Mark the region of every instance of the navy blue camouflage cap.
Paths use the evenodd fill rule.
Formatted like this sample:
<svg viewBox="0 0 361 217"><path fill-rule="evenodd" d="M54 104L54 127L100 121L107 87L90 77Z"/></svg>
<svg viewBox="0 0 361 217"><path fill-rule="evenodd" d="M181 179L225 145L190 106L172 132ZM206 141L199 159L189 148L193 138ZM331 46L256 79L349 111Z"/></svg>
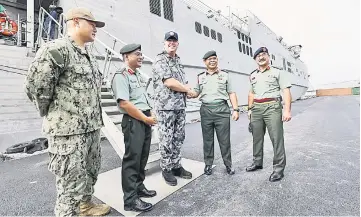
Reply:
<svg viewBox="0 0 361 217"><path fill-rule="evenodd" d="M216 51L212 50L210 51L208 51L203 57L204 61L205 60L212 56L217 56Z"/></svg>
<svg viewBox="0 0 361 217"><path fill-rule="evenodd" d="M178 42L178 34L177 33L173 31L168 31L170 32L166 32L165 35L164 40L166 41L170 39L177 40Z"/></svg>
<svg viewBox="0 0 361 217"><path fill-rule="evenodd" d="M263 52L266 52L268 55L268 49L265 47L260 47L259 50L258 48L254 54L253 58L255 59L257 56L259 54Z"/></svg>
<svg viewBox="0 0 361 217"><path fill-rule="evenodd" d="M140 44L136 44L132 43L134 44L128 44L121 48L120 50L120 54L124 54L132 52L138 49L142 50L141 49L141 45Z"/></svg>

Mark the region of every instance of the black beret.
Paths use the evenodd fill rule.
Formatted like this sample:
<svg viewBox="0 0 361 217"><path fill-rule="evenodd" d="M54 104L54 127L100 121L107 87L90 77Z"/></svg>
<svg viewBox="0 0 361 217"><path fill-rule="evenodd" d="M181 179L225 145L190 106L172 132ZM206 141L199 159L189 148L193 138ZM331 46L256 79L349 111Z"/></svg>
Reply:
<svg viewBox="0 0 361 217"><path fill-rule="evenodd" d="M255 59L257 56L259 54L263 52L264 52L268 53L268 49L265 47L260 47L259 50L258 48L254 54L253 58Z"/></svg>
<svg viewBox="0 0 361 217"><path fill-rule="evenodd" d="M178 41L178 34L177 33L173 31L168 31L170 32L165 33L164 41L165 39L166 41L170 39L173 39Z"/></svg>
<svg viewBox="0 0 361 217"><path fill-rule="evenodd" d="M212 51L208 51L203 57L204 61L205 60L212 56L217 56L216 51L210 50Z"/></svg>
<svg viewBox="0 0 361 217"><path fill-rule="evenodd" d="M141 49L141 45L139 44L128 44L126 45L120 49L120 54L124 54L132 52L138 49Z"/></svg>

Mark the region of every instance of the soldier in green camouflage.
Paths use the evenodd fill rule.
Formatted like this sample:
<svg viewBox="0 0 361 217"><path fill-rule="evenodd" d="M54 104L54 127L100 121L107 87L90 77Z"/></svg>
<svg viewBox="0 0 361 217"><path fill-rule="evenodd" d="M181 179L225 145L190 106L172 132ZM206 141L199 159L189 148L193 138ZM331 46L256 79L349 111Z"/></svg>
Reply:
<svg viewBox="0 0 361 217"><path fill-rule="evenodd" d="M207 70L197 75L197 83L193 93L189 97L195 98L199 96L199 99L202 103L200 110L203 141L203 149L205 165L206 165L204 171L206 175L212 175L212 166L214 158L214 130L216 132L224 164L226 166L226 170L229 175L233 175L235 172L233 167L232 169L230 132L230 109L227 100L229 99L233 108L232 119L236 121L239 119L239 111L237 97L233 87L233 83L228 73L219 69L218 66L218 60L217 53L213 50L208 52L202 57L207 68Z"/></svg>
<svg viewBox="0 0 361 217"><path fill-rule="evenodd" d="M145 168L147 164L150 150L152 131L151 127L156 123L156 117L152 114L150 104L147 98L146 86L148 79L139 69L142 65L143 58L140 44L127 44L119 51L123 56L125 67L115 73L112 80L112 89L120 111L123 115L121 127L124 135L125 151L122 161L122 187L124 195L124 209L127 211L149 211L153 208L152 204L143 201L139 197L152 197L156 196L156 191L147 189L144 184L145 176Z"/></svg>
<svg viewBox="0 0 361 217"><path fill-rule="evenodd" d="M164 47L164 51L156 56L153 66L153 76L154 102L158 124L159 140L159 145L161 152L160 164L162 171L162 175L168 185L174 186L177 185L177 181L176 176L187 179L192 179L192 174L184 169L181 164L181 150L185 137L185 132L186 114L185 110L186 106L186 97L191 91L190 87L188 87L183 66L180 61L180 57L176 53L178 46L178 33L171 31L165 34Z"/></svg>
<svg viewBox="0 0 361 217"><path fill-rule="evenodd" d="M249 110L248 114L251 121L251 125L253 138L253 163L245 169L249 172L264 168L263 167L263 148L265 132L266 128L267 128L274 150L273 167L273 172L268 180L272 182L281 180L284 176L284 171L286 164L286 157L284 145L284 137L283 122L287 122L291 120L291 102L292 100L290 91L291 83L285 71L269 65L270 61L267 47L261 47L254 53L254 58L259 67L251 73L250 78L251 87L248 98L248 102ZM283 92L285 105L284 111L282 113L281 92Z"/></svg>
<svg viewBox="0 0 361 217"><path fill-rule="evenodd" d="M30 66L25 82L25 90L30 100L34 102L40 114L44 118L43 131L48 136L50 161L49 169L56 177L57 198L55 208L55 216L62 216L89 215L94 216L107 214L110 210L109 206L102 204L93 204L91 200L101 163L100 130L103 125L101 105L101 95L102 75L96 60L85 43L94 41L97 27L104 27L104 22L96 21L90 10L83 8L72 8L66 15L68 35L66 37L49 42L39 49L34 60Z"/></svg>

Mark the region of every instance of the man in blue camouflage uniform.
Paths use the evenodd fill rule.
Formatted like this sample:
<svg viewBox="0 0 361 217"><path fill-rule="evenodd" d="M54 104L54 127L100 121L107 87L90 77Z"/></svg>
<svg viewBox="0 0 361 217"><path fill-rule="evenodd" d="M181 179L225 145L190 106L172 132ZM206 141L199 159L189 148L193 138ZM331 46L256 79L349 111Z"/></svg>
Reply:
<svg viewBox="0 0 361 217"><path fill-rule="evenodd" d="M91 200L101 163L100 136L100 130L103 125L101 105L100 103L101 95L102 76L95 58L84 44L95 40L96 27L103 27L105 24L96 20L89 10L82 8L73 8L66 14L68 33L66 37L49 42L40 48L29 68L25 83L25 90L30 100L34 102L41 116L44 117L43 130L48 136L50 161L49 168L56 178L57 197L55 211L55 216L98 216L107 214L110 210L109 206L102 204L93 204Z"/></svg>
<svg viewBox="0 0 361 217"><path fill-rule="evenodd" d="M171 31L165 34L164 43L164 51L156 56L153 66L153 73L154 101L158 124L159 138L159 144L161 152L160 166L162 170L162 174L167 184L173 186L177 185L177 180L175 176L187 179L192 179L192 174L184 169L181 164L181 150L185 137L185 131L186 115L185 111L187 94L191 94L191 89L186 85L187 83L184 70L179 57L176 53L179 44L178 41L178 33Z"/></svg>

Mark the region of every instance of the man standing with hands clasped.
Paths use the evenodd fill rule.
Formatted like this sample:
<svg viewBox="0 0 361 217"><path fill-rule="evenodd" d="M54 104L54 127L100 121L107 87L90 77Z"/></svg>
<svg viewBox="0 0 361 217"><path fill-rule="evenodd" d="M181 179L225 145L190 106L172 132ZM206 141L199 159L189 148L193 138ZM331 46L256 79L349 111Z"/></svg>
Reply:
<svg viewBox="0 0 361 217"><path fill-rule="evenodd" d="M259 67L251 73L250 78L251 88L249 93L248 102L249 111L248 114L251 121L251 125L253 138L253 161L252 165L247 167L245 171L249 172L264 168L263 167L263 146L266 127L267 127L274 151L273 166L273 172L268 180L272 182L281 180L284 176L284 171L286 164L286 157L284 145L284 137L283 122L287 122L291 120L291 102L292 100L290 91L291 85L290 80L285 76L287 76L286 72L270 65L270 61L267 47L261 47L254 53L254 58ZM283 91L283 98L285 102L285 107L283 113L282 110L281 96L280 91Z"/></svg>
<svg viewBox="0 0 361 217"><path fill-rule="evenodd" d="M143 57L140 44L127 44L119 51L123 56L125 67L115 73L112 82L112 89L123 117L121 126L124 135L125 151L122 164L122 185L124 196L124 209L128 211L148 211L153 208L152 204L144 202L140 197L153 197L157 195L155 191L146 189L143 183L145 179L145 169L149 155L152 135L151 126L156 124L156 119L151 113L151 108L147 98L146 88L147 78L142 74L138 68L142 66Z"/></svg>
<svg viewBox="0 0 361 217"><path fill-rule="evenodd" d="M217 137L219 143L222 156L228 174L233 175L235 172L232 167L230 133L230 110L227 102L228 98L233 106L232 119L236 121L239 119L239 111L236 93L233 89L233 85L228 73L219 69L218 66L218 59L216 51L209 51L204 55L203 60L207 68L207 70L197 75L197 84L193 91L187 96L193 98L200 96L199 100L202 102L200 110L203 141L203 147L205 166L204 171L206 175L212 175L212 166L214 158L214 130L216 131Z"/></svg>
<svg viewBox="0 0 361 217"><path fill-rule="evenodd" d="M96 204L91 201L101 164L100 130L103 124L101 105L101 92L102 76L96 58L86 44L95 40L97 29L105 26L105 22L97 21L88 9L79 7L70 9L66 15L67 36L44 44L37 52L35 59L30 66L25 82L25 90L30 100L35 103L41 117L44 117L43 130L48 135L50 160L48 168L56 177L57 198L55 208L55 216L102 216L110 212L110 206L103 204Z"/></svg>

